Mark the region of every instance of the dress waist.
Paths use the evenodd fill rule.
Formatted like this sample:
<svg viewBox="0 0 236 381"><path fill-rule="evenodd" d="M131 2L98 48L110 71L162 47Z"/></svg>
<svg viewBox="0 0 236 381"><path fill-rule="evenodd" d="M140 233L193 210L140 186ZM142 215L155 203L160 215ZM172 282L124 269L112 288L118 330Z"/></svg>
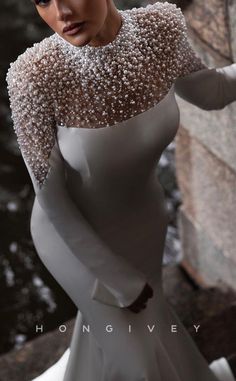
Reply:
<svg viewBox="0 0 236 381"><path fill-rule="evenodd" d="M106 192L96 184L94 188L91 183L90 188L82 187L76 187L73 180L69 185L69 192L75 204L89 223L99 235L116 254L124 257L129 260L149 277L156 277L161 270L162 261L165 238L169 217L163 189L156 176L152 176L146 184L143 184L136 188L133 186L132 191L126 186L129 191L124 193L106 189Z"/></svg>

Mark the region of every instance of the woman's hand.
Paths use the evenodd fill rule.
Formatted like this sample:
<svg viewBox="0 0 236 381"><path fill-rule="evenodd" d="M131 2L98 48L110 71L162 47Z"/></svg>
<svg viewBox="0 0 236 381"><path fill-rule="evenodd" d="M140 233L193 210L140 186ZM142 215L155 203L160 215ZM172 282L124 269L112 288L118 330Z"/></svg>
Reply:
<svg viewBox="0 0 236 381"><path fill-rule="evenodd" d="M149 298L153 297L153 290L148 283L146 283L142 291L138 297L132 304L127 307L125 308L127 308L133 312L137 313L141 311L142 309L146 308L146 304Z"/></svg>

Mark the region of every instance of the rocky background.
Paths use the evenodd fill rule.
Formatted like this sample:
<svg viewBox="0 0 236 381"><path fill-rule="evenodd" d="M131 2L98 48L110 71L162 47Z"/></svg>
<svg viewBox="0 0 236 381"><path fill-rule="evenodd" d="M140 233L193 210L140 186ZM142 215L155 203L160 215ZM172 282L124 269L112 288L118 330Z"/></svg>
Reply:
<svg viewBox="0 0 236 381"><path fill-rule="evenodd" d="M208 285L216 285L221 279L236 290L236 229L236 149L236 101L221 110L204 111L178 98L178 102L181 109L181 126L176 141L177 145L176 158L178 181L183 201L180 211L180 227L184 258L187 266ZM215 0L209 1L195 0L184 13L189 26L189 33L193 45L209 68L226 66L236 61L236 1Z"/></svg>

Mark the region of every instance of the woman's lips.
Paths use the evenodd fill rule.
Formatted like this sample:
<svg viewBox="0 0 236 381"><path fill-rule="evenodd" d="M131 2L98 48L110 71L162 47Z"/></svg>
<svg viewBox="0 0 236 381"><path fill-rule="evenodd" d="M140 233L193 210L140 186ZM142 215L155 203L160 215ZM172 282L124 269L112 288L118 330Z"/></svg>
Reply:
<svg viewBox="0 0 236 381"><path fill-rule="evenodd" d="M73 35L78 33L82 28L85 22L81 22L83 23L77 23L73 24L70 26L66 27L63 29L63 33L67 35Z"/></svg>

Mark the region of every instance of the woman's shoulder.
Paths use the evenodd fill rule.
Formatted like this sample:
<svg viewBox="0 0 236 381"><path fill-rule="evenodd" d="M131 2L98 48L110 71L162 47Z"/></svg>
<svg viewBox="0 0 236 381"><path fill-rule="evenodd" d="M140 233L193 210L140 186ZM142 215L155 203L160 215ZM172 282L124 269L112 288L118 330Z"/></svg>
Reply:
<svg viewBox="0 0 236 381"><path fill-rule="evenodd" d="M158 1L152 4L149 4L144 7L134 8L128 11L136 17L141 26L143 25L144 29L149 28L155 35L155 31L159 33L163 32L167 36L171 34L172 40L180 34L186 27L185 18L182 12L181 8L177 7L176 3L171 3L167 1L163 2Z"/></svg>
<svg viewBox="0 0 236 381"><path fill-rule="evenodd" d="M33 44L33 46L27 48L23 53L19 55L15 61L11 62L6 75L6 80L9 85L15 85L19 84L23 82L25 83L28 81L33 84L34 80L38 82L41 80L47 81L51 79L52 69L58 61L60 51L56 42L55 35L45 38L41 41Z"/></svg>
<svg viewBox="0 0 236 381"><path fill-rule="evenodd" d="M157 1L157 2L150 4L149 4L144 7L140 7L136 8L136 7L133 8L129 11L142 15L142 14L154 16L165 17L169 17L173 16L182 18L183 14L181 8L176 5L175 3L171 3L167 1L163 2Z"/></svg>

